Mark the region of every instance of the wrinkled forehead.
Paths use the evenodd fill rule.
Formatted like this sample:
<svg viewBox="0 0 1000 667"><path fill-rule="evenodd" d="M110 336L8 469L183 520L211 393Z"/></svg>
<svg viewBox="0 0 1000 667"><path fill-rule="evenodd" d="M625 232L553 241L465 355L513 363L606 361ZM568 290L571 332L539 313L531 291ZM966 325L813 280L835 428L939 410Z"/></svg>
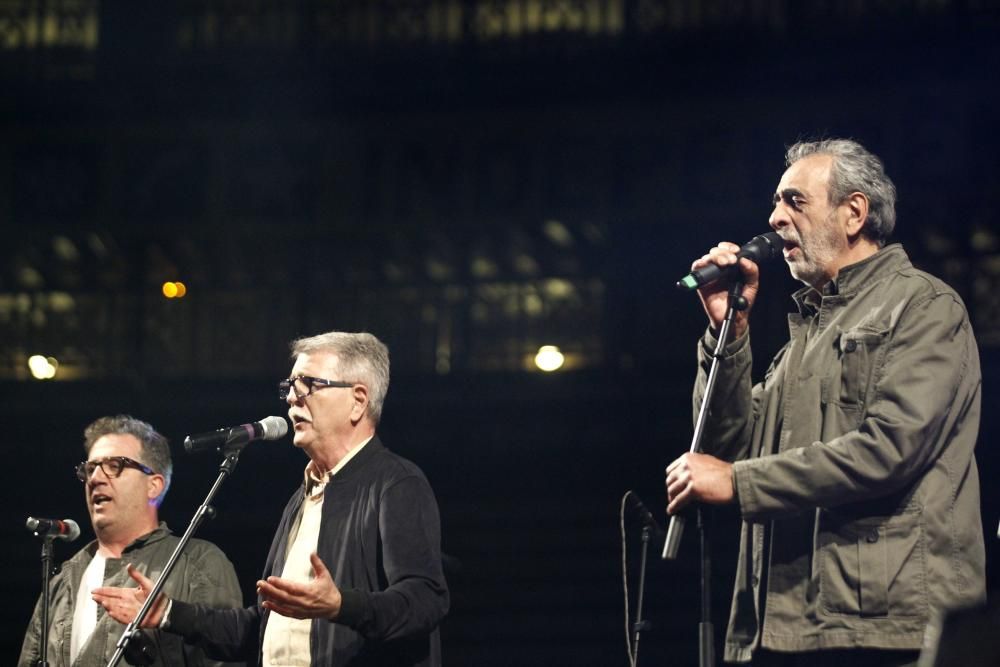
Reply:
<svg viewBox="0 0 1000 667"><path fill-rule="evenodd" d="M795 162L786 169L782 176L777 189L779 193L787 189L794 189L817 196L826 195L829 191L830 176L833 160L832 156L820 154L807 156Z"/></svg>
<svg viewBox="0 0 1000 667"><path fill-rule="evenodd" d="M339 371L339 359L335 353L322 351L315 351L307 353L301 353L297 356L292 369L291 376L303 375L335 380L340 378L334 377Z"/></svg>
<svg viewBox="0 0 1000 667"><path fill-rule="evenodd" d="M113 456L124 456L139 461L143 461L142 454L142 446L140 442L135 436L128 434L106 434L96 440L90 450L87 459L91 461Z"/></svg>

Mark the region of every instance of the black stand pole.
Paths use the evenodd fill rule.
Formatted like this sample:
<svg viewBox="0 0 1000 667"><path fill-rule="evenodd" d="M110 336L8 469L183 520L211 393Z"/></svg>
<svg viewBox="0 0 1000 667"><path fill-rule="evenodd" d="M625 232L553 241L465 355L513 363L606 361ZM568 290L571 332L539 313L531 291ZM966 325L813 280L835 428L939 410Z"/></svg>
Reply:
<svg viewBox="0 0 1000 667"><path fill-rule="evenodd" d="M116 646L116 651L106 667L115 667L125 654L130 642L138 636L141 624L156 600L166 581L187 544L205 517L214 518L215 510L210 504L223 483L233 471L243 447L246 443L235 446L226 445L223 449L225 458L220 467L219 475L208 493L204 502L196 511L190 523L136 617L125 629ZM151 651L152 647L146 646L139 651ZM150 658L147 652L143 657Z"/></svg>
<svg viewBox="0 0 1000 667"><path fill-rule="evenodd" d="M642 631L648 629L649 625L648 621L643 620L642 616L647 559L648 548L650 540L651 530L648 525L644 525L641 534L642 547L638 585L637 604L635 617L635 621L633 625L633 642L632 667L637 665L640 637Z"/></svg>
<svg viewBox="0 0 1000 667"><path fill-rule="evenodd" d="M54 535L42 535L43 541L41 555L42 579L42 605L40 647L39 659L35 663L35 667L48 667L47 652L48 646L50 599L50 582L52 573L53 547Z"/></svg>
<svg viewBox="0 0 1000 667"><path fill-rule="evenodd" d="M695 453L701 451L701 443L722 356L729 337L731 326L736 312L744 310L748 307L746 299L742 296L743 281L737 280L732 283L729 293L727 313L719 331L702 401L696 421L692 442L689 451ZM702 613L699 625L700 667L714 667L714 632L710 612L710 546L706 535L707 527L700 507L698 511L698 524L701 535L701 595ZM685 519L684 515L672 515L670 521L662 555L663 559L671 560L676 559L683 531Z"/></svg>
<svg viewBox="0 0 1000 667"><path fill-rule="evenodd" d="M711 512L706 508L700 506L697 510L697 520L700 536L701 566L701 618L699 624L699 667L714 667L715 661L714 628L711 617L711 552L709 535L710 531Z"/></svg>

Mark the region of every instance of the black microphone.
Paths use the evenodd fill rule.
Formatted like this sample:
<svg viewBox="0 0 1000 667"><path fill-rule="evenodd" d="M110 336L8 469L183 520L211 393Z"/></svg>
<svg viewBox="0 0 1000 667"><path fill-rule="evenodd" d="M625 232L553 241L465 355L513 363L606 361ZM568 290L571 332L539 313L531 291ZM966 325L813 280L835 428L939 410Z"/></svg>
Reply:
<svg viewBox="0 0 1000 667"><path fill-rule="evenodd" d="M69 541L73 541L79 537L81 533L79 525L74 521L70 519L61 520L40 518L28 517L25 526L38 537L52 537Z"/></svg>
<svg viewBox="0 0 1000 667"><path fill-rule="evenodd" d="M785 244L777 232L769 232L755 237L741 247L737 254L740 258L745 257L758 264L781 256ZM691 290L713 282L721 278L726 270L721 268L713 263L692 272L677 282L677 288ZM737 266L728 267L728 269L738 270Z"/></svg>
<svg viewBox="0 0 1000 667"><path fill-rule="evenodd" d="M644 526L649 528L654 535L658 537L665 535L665 531L659 523L638 496L633 491L629 491L629 503L634 513L640 520Z"/></svg>
<svg viewBox="0 0 1000 667"><path fill-rule="evenodd" d="M195 453L210 450L218 450L225 446L235 446L244 445L252 441L260 439L267 440L276 440L284 436L288 430L287 422L282 417L270 416L259 421L230 428L224 428L209 432L186 437L184 443L185 450L189 453Z"/></svg>

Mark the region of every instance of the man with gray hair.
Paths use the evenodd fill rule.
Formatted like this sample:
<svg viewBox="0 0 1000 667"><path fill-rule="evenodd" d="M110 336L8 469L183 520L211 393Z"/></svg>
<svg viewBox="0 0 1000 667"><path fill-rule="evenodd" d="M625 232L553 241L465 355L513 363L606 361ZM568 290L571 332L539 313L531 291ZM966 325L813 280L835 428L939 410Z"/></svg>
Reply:
<svg viewBox="0 0 1000 667"><path fill-rule="evenodd" d="M449 606L449 594L442 571L439 513L432 489L419 467L384 448L376 433L389 383L389 357L387 347L372 334L332 332L292 342L294 365L290 377L279 384L279 397L286 402L294 431L293 443L309 456L303 478L286 507L268 555L262 579L257 582L258 602L242 610L218 610L168 599L159 600L145 623L174 631L219 659L244 659L261 666L307 665L346 667L350 665L439 666L441 661L438 627ZM113 617L130 621L144 594L133 589L101 589L97 597ZM152 583L137 574L140 590L148 592Z"/></svg>
<svg viewBox="0 0 1000 667"><path fill-rule="evenodd" d="M975 448L980 415L981 379L977 346L962 299L943 282L913 267L900 244L886 244L895 223L895 189L880 160L855 141L834 139L796 144L788 149L769 224L784 240L784 256L793 276L806 285L793 295L798 311L789 316L790 338L759 383L752 385L748 309L735 314L732 337L720 359L718 385L704 437L707 453L687 453L667 466L668 513L674 514L693 501L714 504L737 503L744 525L725 653L726 660L764 665L869 665L881 667L916 664L928 621L935 611L976 604L985 599L985 560ZM698 289L710 325L698 346L699 372L695 387L695 406L700 405L718 332L728 307L728 279ZM731 243L720 243L691 266L738 267L744 283L743 296L752 308L759 286L759 269Z"/></svg>
<svg viewBox="0 0 1000 667"><path fill-rule="evenodd" d="M97 539L69 559L51 582L51 604L49 620L47 663L53 667L106 665L113 655L125 627L106 614L92 598L91 592L101 586L123 586L130 583L126 563L155 579L159 577L179 541L158 518L158 510L171 483L172 467L168 441L149 424L126 415L100 417L84 430L86 459L77 466L75 473L84 486L86 504ZM242 596L232 564L216 546L204 540L191 540L164 587L167 594L189 602L221 607L241 607ZM196 647L187 645L176 636L156 630L146 630L144 641L153 647L156 658L152 665L216 665ZM39 600L25 636L18 667L34 666L40 656L41 604Z"/></svg>

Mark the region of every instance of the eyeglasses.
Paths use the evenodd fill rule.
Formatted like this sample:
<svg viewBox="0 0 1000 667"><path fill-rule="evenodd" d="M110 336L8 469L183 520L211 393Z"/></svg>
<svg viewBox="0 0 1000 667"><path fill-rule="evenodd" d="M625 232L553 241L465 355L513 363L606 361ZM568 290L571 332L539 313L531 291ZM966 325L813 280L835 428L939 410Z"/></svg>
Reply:
<svg viewBox="0 0 1000 667"><path fill-rule="evenodd" d="M119 456L106 457L92 461L84 461L78 464L75 469L76 474L80 481L85 482L92 476L99 466L108 478L118 478L125 468L134 468L148 475L157 474L153 469L128 457Z"/></svg>
<svg viewBox="0 0 1000 667"><path fill-rule="evenodd" d="M294 392L297 399L303 399L321 388L332 387L346 388L353 387L355 383L329 380L315 377L301 375L286 379L278 383L279 400L286 400L290 392Z"/></svg>

